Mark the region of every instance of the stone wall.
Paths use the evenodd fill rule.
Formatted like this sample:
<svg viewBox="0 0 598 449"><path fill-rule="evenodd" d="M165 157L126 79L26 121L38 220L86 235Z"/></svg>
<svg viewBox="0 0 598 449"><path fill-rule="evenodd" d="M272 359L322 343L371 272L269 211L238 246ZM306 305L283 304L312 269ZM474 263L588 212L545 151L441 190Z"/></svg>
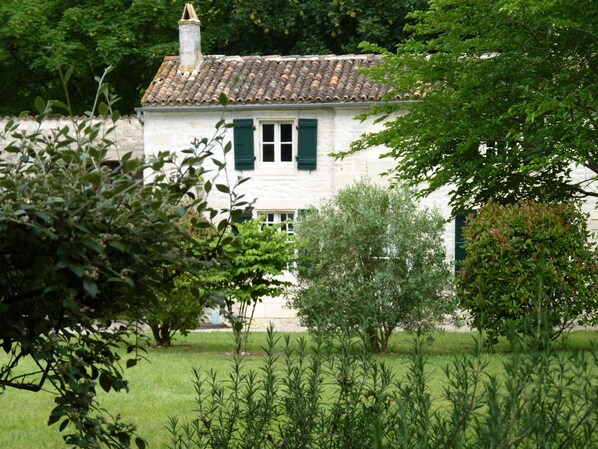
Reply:
<svg viewBox="0 0 598 449"><path fill-rule="evenodd" d="M133 152L134 157L143 158L143 126L139 122L135 116L124 116L117 121L115 132L109 137L116 142L115 149L111 150L108 155L108 159L118 159L118 156L126 153L130 151ZM74 122L80 122L83 118L53 118L45 120L41 125L36 121L34 117L16 118L12 117L4 117L0 119L0 136L3 134L6 124L12 119L16 120L20 130L28 132L34 132L39 129L43 130L60 129L66 126L74 130ZM0 139L0 148L6 145L10 138L8 135L5 140ZM106 120L105 126L107 130L113 125L111 120ZM94 119L95 124L102 119Z"/></svg>

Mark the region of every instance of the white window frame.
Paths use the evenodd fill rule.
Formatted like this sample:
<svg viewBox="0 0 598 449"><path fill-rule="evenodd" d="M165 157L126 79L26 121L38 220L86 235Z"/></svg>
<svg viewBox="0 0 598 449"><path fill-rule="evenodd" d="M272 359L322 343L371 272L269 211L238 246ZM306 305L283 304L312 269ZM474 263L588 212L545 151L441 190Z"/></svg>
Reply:
<svg viewBox="0 0 598 449"><path fill-rule="evenodd" d="M298 136L296 122L295 120L287 120L282 119L278 120L262 120L258 121L258 140L259 162L265 165L278 164L287 165L291 165L296 162L297 154L297 142ZM265 142L263 128L264 125L274 125L274 142ZM291 125L291 142L281 142L281 125ZM264 144L274 144L274 161L264 161ZM291 161L281 161L283 143L291 143Z"/></svg>
<svg viewBox="0 0 598 449"><path fill-rule="evenodd" d="M293 224L297 216L297 212L293 210L262 210L257 213L258 217L263 217L265 225L279 225L290 219L290 223L283 224L279 229L281 232L283 231L290 235L294 235L294 231Z"/></svg>

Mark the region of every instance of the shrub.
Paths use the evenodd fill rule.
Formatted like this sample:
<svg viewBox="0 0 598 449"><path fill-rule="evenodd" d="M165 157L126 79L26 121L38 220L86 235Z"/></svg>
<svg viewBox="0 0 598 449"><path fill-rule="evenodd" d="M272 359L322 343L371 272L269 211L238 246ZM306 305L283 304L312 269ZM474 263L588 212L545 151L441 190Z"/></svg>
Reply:
<svg viewBox="0 0 598 449"><path fill-rule="evenodd" d="M535 331L542 324L551 329L553 338L573 323L595 323L598 310L598 247L590 242L586 216L573 204L544 204L533 202L523 202L518 204L502 205L491 203L480 210L467 224L464 231L467 256L461 271L457 289L462 307L470 311L475 328L487 331L492 341L512 328L519 332ZM543 324L538 317L545 319Z"/></svg>
<svg viewBox="0 0 598 449"><path fill-rule="evenodd" d="M514 351L504 362L504 378L489 374L478 343L473 354L460 356L446 368L447 384L440 403L434 402L429 388L423 337L419 336L414 340L414 350L408 361L408 371L405 379L397 379L383 361L374 358L366 346L342 335L336 342L317 336L313 348L302 341L294 349L285 338L283 356L278 356L276 350L277 338L270 330L263 360L257 369L248 369L242 356L235 357L230 374L225 378L195 370L196 405L197 417L183 424L174 416L167 425L170 435L169 449L258 449L364 449L511 448L537 448L584 449L592 446L598 426L598 382L595 372L598 361L598 351L572 354L550 351L550 340L542 351L534 351L526 339L514 339Z"/></svg>
<svg viewBox="0 0 598 449"><path fill-rule="evenodd" d="M126 367L133 366L139 358L135 338L129 338L135 330L125 325L114 325L113 321L124 316L135 317L149 308L157 295L170 287L171 273L197 272L219 260L221 247L231 240L223 236L235 217L240 215L247 204L239 201L232 188L230 212L217 222L207 221L211 211L205 200L209 187L202 181L209 175L202 162L213 159L214 151L231 150L225 143L222 123L213 139L196 140L180 159L165 151L146 162L133 160L130 153L121 156L115 169L107 165L109 150L115 150L114 129L100 120L74 118L71 127L44 132L41 125L54 107L69 108L60 102L46 102L40 98L36 101L38 129L30 133L19 130L17 124L10 121L0 135L5 144L0 151L0 347L7 353L6 362L0 365L0 394L6 387L38 391L51 387L56 391L55 406L47 423L60 423L59 429L69 433L64 436L66 444L81 447L130 447L135 427L109 415L99 407L96 398L97 389L120 391L128 388L120 362L126 357ZM182 220L192 211L196 214L191 220L193 226L213 229L216 243L208 251L196 244ZM119 117L109 109L114 100L101 78L96 104L107 122ZM152 179L138 179L146 171L153 171ZM145 447L144 439L134 438L139 447Z"/></svg>
<svg viewBox="0 0 598 449"><path fill-rule="evenodd" d="M199 293L206 290L199 286L196 278L184 273L176 276L173 281L173 285L169 291L159 294L143 318L150 327L156 343L161 346L170 346L173 338L178 332L186 336L189 331L195 329L199 326L204 309L207 293Z"/></svg>
<svg viewBox="0 0 598 449"><path fill-rule="evenodd" d="M312 329L318 328L325 331L350 330L363 330L369 337L371 350L385 351L391 334L398 325L408 329L429 329L451 309L448 292L450 273L446 264L442 236L444 220L436 211L418 209L409 192L403 189L387 190L362 181L340 191L334 198L324 203L319 210L304 214L295 226L299 250L298 287L291 301L303 323Z"/></svg>
<svg viewBox="0 0 598 449"><path fill-rule="evenodd" d="M256 305L265 297L279 297L290 284L281 277L290 266L293 258L294 248L293 242L286 233L278 226L266 226L260 218L234 224L234 228L229 232L232 243L224 247L223 255L225 262L212 271L209 277L209 281L220 288L225 297L222 305L227 316L232 323L234 332L239 333L245 329L245 345Z"/></svg>

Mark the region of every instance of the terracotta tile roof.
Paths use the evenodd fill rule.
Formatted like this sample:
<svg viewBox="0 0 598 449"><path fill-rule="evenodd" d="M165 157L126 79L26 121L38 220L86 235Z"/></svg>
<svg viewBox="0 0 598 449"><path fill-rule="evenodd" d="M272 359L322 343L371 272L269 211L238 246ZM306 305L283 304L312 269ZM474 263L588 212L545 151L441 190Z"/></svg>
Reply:
<svg viewBox="0 0 598 449"><path fill-rule="evenodd" d="M229 98L229 104L285 104L351 102L368 102L380 100L382 96L388 92L389 87L379 84L374 84L358 71L361 67L369 67L377 63L381 58L376 55L328 55L320 56L205 56L199 71L183 72L178 69L180 57L166 57L140 103L144 105L217 105L220 93L225 93Z"/></svg>

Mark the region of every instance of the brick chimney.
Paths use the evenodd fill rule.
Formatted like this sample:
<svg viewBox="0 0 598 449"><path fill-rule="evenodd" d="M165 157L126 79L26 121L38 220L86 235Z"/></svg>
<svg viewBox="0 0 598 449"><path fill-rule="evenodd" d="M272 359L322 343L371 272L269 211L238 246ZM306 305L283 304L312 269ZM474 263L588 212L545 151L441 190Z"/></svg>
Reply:
<svg viewBox="0 0 598 449"><path fill-rule="evenodd" d="M179 30L179 48L180 58L179 69L182 71L190 71L197 70L201 64L203 57L201 50L201 43L200 22L191 3L186 3L184 9L182 17L178 22Z"/></svg>

